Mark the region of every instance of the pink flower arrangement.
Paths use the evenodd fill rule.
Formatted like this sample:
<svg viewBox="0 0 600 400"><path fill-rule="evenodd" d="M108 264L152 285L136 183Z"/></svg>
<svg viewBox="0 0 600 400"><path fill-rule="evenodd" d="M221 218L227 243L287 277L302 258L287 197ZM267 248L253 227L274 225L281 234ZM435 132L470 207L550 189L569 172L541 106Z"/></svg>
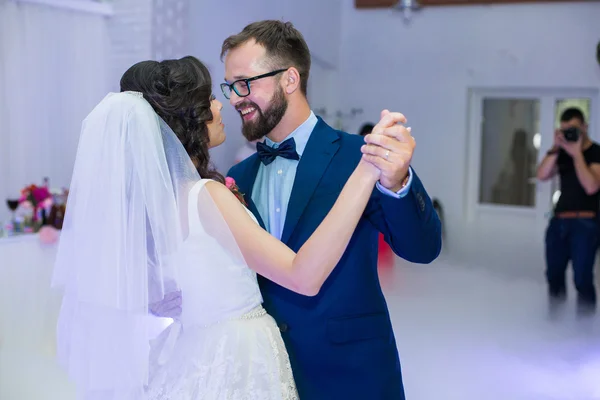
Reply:
<svg viewBox="0 0 600 400"><path fill-rule="evenodd" d="M226 177L225 180L225 184L228 189L234 194L243 205L247 207L247 204L245 200L244 196L240 191L233 177Z"/></svg>
<svg viewBox="0 0 600 400"><path fill-rule="evenodd" d="M33 209L33 222L38 222L38 210L42 207L47 207L51 206L52 202L52 196L50 192L47 187L43 186L38 186L33 184L28 186L21 190L21 196L18 202L25 207Z"/></svg>
<svg viewBox="0 0 600 400"><path fill-rule="evenodd" d="M32 184L24 188L21 192L21 196L19 200L20 203L28 201L36 208L43 202L48 199L51 199L51 194L47 187L41 187Z"/></svg>

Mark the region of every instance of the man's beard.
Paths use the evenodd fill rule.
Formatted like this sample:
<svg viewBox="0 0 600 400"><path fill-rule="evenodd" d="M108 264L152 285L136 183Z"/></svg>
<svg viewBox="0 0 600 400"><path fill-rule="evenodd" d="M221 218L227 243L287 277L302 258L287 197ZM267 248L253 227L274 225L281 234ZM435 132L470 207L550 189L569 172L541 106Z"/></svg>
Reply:
<svg viewBox="0 0 600 400"><path fill-rule="evenodd" d="M261 139L268 134L279 124L286 112L288 105L288 103L284 95L283 89L279 88L273 97L270 107L263 113L261 109L254 103L244 103L242 107L251 106L256 110L257 115L254 120L246 122L242 119L242 135L249 141L253 141Z"/></svg>

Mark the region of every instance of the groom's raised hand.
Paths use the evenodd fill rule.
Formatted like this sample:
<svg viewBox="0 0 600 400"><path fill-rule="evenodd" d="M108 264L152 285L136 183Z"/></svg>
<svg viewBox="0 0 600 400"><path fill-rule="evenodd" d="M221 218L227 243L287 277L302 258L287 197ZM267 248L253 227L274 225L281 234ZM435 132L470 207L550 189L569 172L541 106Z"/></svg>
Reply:
<svg viewBox="0 0 600 400"><path fill-rule="evenodd" d="M383 110L381 113L381 119L373 129L372 133L365 136L365 140L366 144L361 149L367 160L381 170L380 184L391 191L398 192L403 186L406 179L416 144L414 139L411 134L411 129L404 126L407 121L404 115L400 113Z"/></svg>

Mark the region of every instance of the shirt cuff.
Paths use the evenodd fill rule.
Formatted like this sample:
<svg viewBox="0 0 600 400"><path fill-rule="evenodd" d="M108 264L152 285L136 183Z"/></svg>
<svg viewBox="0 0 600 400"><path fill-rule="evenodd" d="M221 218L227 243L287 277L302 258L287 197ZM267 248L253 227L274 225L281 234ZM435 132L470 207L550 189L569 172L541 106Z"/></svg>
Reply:
<svg viewBox="0 0 600 400"><path fill-rule="evenodd" d="M382 186L379 181L376 184L377 189L382 193L389 196L399 199L405 197L409 190L412 183L413 177L412 167L409 167L408 172L408 180L406 185L401 189L397 192L394 192Z"/></svg>

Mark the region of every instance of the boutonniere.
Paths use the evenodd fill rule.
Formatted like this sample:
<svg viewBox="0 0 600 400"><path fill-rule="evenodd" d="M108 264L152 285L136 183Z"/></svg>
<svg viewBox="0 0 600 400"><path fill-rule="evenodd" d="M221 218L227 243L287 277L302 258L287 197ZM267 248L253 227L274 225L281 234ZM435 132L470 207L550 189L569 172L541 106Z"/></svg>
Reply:
<svg viewBox="0 0 600 400"><path fill-rule="evenodd" d="M244 198L244 197L243 193L241 193L235 181L232 177L226 177L225 180L225 184L228 189L234 194L243 205L247 207L247 204Z"/></svg>

